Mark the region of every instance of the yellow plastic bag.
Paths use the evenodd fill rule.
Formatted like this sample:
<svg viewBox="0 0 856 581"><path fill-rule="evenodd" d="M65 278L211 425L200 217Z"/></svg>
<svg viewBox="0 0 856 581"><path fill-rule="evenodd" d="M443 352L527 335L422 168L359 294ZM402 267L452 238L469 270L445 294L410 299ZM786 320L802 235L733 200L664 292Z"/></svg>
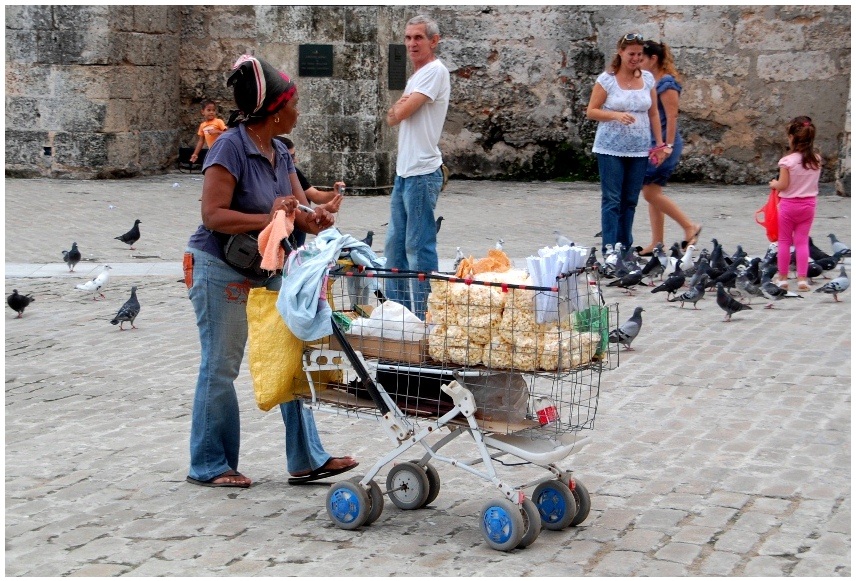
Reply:
<svg viewBox="0 0 856 581"><path fill-rule="evenodd" d="M286 325L276 307L278 292L261 287L250 290L247 306L249 363L257 405L261 410L266 411L281 403L291 401L299 396L309 394L309 384L303 369L303 355L304 342L295 336ZM313 377L316 387L339 380L342 372L318 372Z"/></svg>

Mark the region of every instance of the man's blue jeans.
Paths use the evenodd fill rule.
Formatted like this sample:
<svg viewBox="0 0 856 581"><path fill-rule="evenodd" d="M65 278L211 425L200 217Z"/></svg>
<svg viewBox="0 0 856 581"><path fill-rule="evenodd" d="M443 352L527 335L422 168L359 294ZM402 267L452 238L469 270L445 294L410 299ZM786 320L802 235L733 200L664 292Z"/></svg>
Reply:
<svg viewBox="0 0 856 581"><path fill-rule="evenodd" d="M620 241L625 251L631 247L633 242L632 230L636 207L646 171L648 162L648 157L623 157L601 154L597 154L602 193L601 213L602 251L609 244L614 245Z"/></svg>
<svg viewBox="0 0 856 581"><path fill-rule="evenodd" d="M404 178L396 176L391 198L391 216L385 244L386 267L412 271L429 272L438 270L438 259L436 245L436 227L434 212L442 184L442 172L440 168L429 174ZM419 281L406 278L388 278L385 284L386 297L402 304L424 320L430 285L429 281ZM413 282L413 294L411 299L410 282Z"/></svg>
<svg viewBox="0 0 856 581"><path fill-rule="evenodd" d="M240 444L240 418L238 400L234 384L239 372L247 340L247 320L246 307L249 291L255 285L219 259L204 251L187 249L193 256L193 281L189 294L196 315L201 345L201 360L193 405L190 441L190 477L203 481L210 480L230 470L238 471ZM311 413L297 401L280 405L286 428L286 452L290 471L312 470L321 466L331 457L323 450Z"/></svg>

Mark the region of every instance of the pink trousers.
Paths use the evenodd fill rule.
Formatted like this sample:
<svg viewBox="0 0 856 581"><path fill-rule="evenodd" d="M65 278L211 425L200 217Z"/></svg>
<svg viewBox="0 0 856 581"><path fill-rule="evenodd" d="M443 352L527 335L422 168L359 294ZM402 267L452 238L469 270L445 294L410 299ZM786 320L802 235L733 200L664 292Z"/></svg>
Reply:
<svg viewBox="0 0 856 581"><path fill-rule="evenodd" d="M808 246L808 240L816 209L816 197L805 197L801 198L780 198L778 210L778 250L777 263L780 276L787 276L790 264L790 247L794 245L796 257L796 271L798 277L806 277L808 268L809 251Z"/></svg>

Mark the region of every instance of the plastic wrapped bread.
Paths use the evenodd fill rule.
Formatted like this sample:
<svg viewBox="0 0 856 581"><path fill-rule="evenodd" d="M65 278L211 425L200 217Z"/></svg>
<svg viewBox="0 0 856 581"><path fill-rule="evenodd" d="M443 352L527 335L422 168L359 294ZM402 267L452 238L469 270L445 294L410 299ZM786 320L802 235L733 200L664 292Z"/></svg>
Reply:
<svg viewBox="0 0 856 581"><path fill-rule="evenodd" d="M429 354L434 360L468 366L482 364L493 369L512 369L522 371L547 371L564 370L586 364L595 356L597 342L590 334L575 332L570 318L538 324L535 309L537 292L533 290L442 281L431 281L432 293L428 300L429 315L435 326L429 338ZM525 271L511 270L503 273L488 272L477 275L474 279L513 285L527 285L532 283Z"/></svg>

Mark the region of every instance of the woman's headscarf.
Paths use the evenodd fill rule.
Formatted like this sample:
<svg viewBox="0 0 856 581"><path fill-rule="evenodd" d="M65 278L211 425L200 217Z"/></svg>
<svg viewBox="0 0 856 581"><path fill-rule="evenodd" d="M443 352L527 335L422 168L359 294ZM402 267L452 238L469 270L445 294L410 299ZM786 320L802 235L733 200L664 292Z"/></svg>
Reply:
<svg viewBox="0 0 856 581"><path fill-rule="evenodd" d="M285 73L278 71L271 65L260 58L249 55L242 55L234 64L230 75L227 81L227 87L233 87L235 103L239 110L232 113L229 119L228 126L234 126L243 121L264 118L278 110L293 97L296 91L296 86Z"/></svg>

